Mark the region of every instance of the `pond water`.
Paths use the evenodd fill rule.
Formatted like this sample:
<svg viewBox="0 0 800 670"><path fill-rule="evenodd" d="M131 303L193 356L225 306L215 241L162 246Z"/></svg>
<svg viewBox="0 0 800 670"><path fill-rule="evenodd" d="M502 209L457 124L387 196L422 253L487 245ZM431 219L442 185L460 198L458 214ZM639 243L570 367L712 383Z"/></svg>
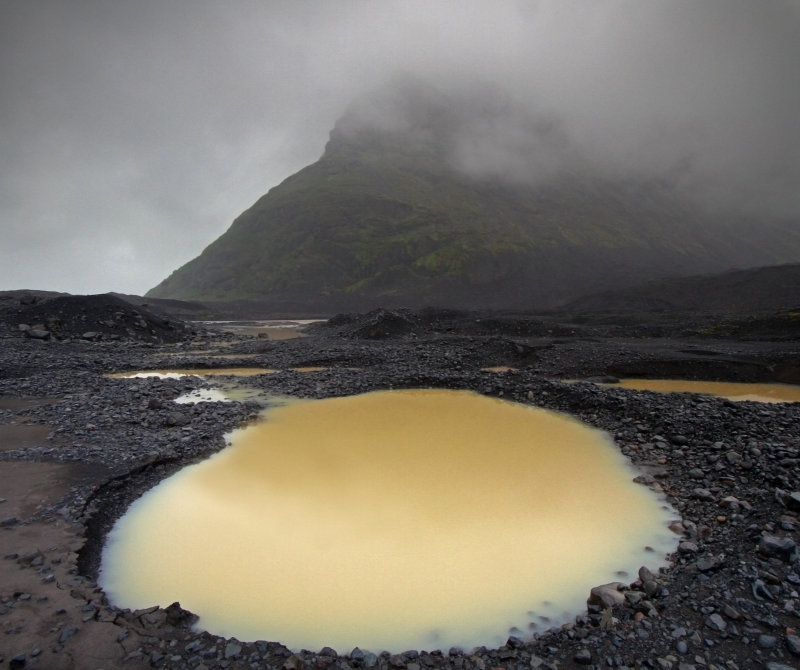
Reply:
<svg viewBox="0 0 800 670"><path fill-rule="evenodd" d="M264 421L231 433L229 448L170 477L135 502L110 533L103 555L100 580L111 601L122 607L138 608L177 601L200 616L199 628L245 640L277 640L294 649L330 646L345 654L356 646L374 651L503 645L511 630L523 636L561 623L584 611L590 587L611 581L632 581L641 564L656 570L677 542L667 526L677 515L648 488L632 483L635 473L607 435L566 416L465 391L405 390L309 401L295 401L266 411Z"/></svg>
<svg viewBox="0 0 800 670"><path fill-rule="evenodd" d="M778 403L783 402L800 402L800 386L787 384L741 383L663 379L623 379L618 383L609 385L636 390L646 390L665 393L670 392L687 392L713 395L723 397L735 401L752 401Z"/></svg>
<svg viewBox="0 0 800 670"><path fill-rule="evenodd" d="M251 376L278 373L277 369L254 367L237 367L233 368L183 368L148 370L112 373L107 376L114 378L133 379L152 378L177 379L189 376ZM308 373L323 371L329 369L325 366L303 366L289 368L293 372Z"/></svg>
<svg viewBox="0 0 800 670"><path fill-rule="evenodd" d="M236 376L251 376L263 374L273 374L278 371L274 369L253 367L238 367L236 368L202 368L164 369L111 373L108 377L117 378L130 378L134 379L147 378L157 378L176 379L188 376L221 376L225 375Z"/></svg>

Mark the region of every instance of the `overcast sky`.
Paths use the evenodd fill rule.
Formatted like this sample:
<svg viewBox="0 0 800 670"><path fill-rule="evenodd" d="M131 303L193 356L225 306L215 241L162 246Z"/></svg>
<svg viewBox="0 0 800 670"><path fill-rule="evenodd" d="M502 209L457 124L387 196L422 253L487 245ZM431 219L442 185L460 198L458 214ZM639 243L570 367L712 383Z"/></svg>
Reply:
<svg viewBox="0 0 800 670"><path fill-rule="evenodd" d="M354 99L384 85L399 72L419 78L460 100L483 100L483 112L467 123L456 157L462 167L478 174L550 174L570 155L614 173L667 174L706 191L727 206L800 217L800 0L531 0L518 2L407 0L135 0L0 0L0 290L28 288L84 293L115 291L143 294L223 233L235 217L273 186L320 156L333 124ZM542 119L559 132L542 134Z"/></svg>

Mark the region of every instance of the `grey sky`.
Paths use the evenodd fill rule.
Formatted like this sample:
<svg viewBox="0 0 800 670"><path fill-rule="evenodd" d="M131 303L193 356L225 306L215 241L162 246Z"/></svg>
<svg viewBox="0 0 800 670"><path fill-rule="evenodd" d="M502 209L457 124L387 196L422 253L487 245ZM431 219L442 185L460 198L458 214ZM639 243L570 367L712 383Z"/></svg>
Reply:
<svg viewBox="0 0 800 670"><path fill-rule="evenodd" d="M235 0L228 2L141 0L0 0L0 289L33 288L81 292L145 292L219 236L257 197L320 155L334 122L353 99L387 82L397 71L419 77L466 105L482 100L482 112L467 116L456 156L463 168L482 174L542 176L575 159L614 174L670 174L728 206L800 216L800 0L549 0L518 2L406 0ZM542 118L557 130L558 142L541 141Z"/></svg>

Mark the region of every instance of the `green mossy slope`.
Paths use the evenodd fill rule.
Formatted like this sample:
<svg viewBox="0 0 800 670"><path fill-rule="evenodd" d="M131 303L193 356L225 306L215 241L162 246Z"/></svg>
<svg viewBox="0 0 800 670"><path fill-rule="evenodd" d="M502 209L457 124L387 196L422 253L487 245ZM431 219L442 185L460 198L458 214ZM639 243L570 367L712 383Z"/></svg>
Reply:
<svg viewBox="0 0 800 670"><path fill-rule="evenodd" d="M207 301L249 300L290 301L319 310L368 309L378 305L541 308L556 305L583 294L644 279L800 260L800 235L793 226L706 216L659 183L623 183L577 175L564 176L546 185L516 186L471 178L451 168L434 138L414 140L377 131L345 132L336 127L322 159L285 180L238 217L227 232L147 294L152 297Z"/></svg>

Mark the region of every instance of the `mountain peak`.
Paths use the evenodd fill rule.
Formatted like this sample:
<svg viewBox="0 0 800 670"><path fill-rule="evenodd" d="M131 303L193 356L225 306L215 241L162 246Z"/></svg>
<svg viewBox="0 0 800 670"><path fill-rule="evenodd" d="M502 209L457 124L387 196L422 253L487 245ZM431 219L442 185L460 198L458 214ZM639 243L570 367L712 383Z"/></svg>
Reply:
<svg viewBox="0 0 800 670"><path fill-rule="evenodd" d="M554 306L586 293L646 279L800 260L800 232L780 222L760 222L758 229L746 218L714 216L700 210L661 180L612 177L590 171L557 122L544 115L527 117L526 133L514 135L520 123L501 123L514 109L486 89L458 97L410 80L355 102L334 127L322 158L278 185L237 218L225 234L149 292L148 296L189 300L253 300L272 305L292 304L308 311L366 310L378 306L423 306L541 308Z"/></svg>

